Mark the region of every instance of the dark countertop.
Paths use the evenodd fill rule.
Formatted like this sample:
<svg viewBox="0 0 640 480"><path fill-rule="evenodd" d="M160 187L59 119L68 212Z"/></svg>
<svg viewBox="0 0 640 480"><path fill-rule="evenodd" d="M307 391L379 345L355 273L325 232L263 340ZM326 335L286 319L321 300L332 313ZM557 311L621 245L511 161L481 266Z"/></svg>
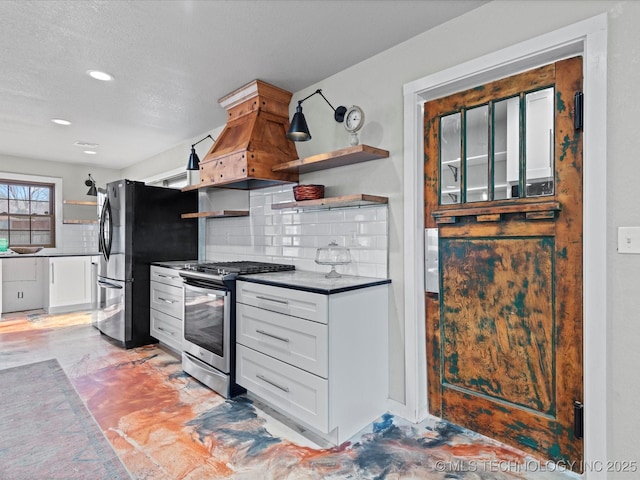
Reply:
<svg viewBox="0 0 640 480"><path fill-rule="evenodd" d="M4 259L23 258L35 258L64 257L87 256L99 256L102 254L98 252L67 253L48 253L43 251L33 254L21 254L4 252L0 253L0 260Z"/></svg>
<svg viewBox="0 0 640 480"><path fill-rule="evenodd" d="M292 271L259 274L245 275L238 277L239 280L262 284L282 287L328 295L350 291L379 285L390 284L392 280L378 278L344 275L339 278L326 278L325 273L296 270Z"/></svg>
<svg viewBox="0 0 640 480"><path fill-rule="evenodd" d="M196 259L192 260L187 260L167 261L151 262L151 265L175 269L182 269L185 265L190 264L198 263Z"/></svg>

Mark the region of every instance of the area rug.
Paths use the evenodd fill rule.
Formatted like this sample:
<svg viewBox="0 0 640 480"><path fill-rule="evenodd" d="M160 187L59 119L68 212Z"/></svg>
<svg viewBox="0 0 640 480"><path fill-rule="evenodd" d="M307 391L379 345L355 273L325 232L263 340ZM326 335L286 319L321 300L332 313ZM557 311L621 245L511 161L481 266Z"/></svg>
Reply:
<svg viewBox="0 0 640 480"><path fill-rule="evenodd" d="M7 480L45 479L93 479L118 480L131 478L102 432L69 381L56 359L0 370L0 479Z"/></svg>

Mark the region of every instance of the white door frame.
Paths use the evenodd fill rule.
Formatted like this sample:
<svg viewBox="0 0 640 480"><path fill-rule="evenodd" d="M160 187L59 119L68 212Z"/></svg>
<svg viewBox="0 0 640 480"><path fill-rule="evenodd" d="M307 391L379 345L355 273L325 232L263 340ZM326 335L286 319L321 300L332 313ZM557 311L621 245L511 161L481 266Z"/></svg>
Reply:
<svg viewBox="0 0 640 480"><path fill-rule="evenodd" d="M405 347L405 405L400 414L417 422L428 416L424 312L424 195L423 104L427 101L576 55L582 55L584 59L585 128L584 136L583 246L584 366L585 442L585 462L607 461L607 411L606 394L607 344L606 273L606 214L607 48L607 14L597 16L425 77L404 85L404 223ZM606 472L588 472L588 480L606 478Z"/></svg>

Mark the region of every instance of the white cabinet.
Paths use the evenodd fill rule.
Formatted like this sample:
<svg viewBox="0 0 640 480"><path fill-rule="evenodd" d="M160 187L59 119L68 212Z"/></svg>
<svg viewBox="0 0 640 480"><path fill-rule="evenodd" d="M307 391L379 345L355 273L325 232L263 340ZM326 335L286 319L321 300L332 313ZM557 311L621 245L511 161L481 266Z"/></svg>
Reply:
<svg viewBox="0 0 640 480"><path fill-rule="evenodd" d="M26 257L22 258L8 258L2 259L2 313L39 309L43 308L44 304L43 285L44 281L43 266L45 259L36 257Z"/></svg>
<svg viewBox="0 0 640 480"><path fill-rule="evenodd" d="M237 341L236 364L236 381L261 400L295 421L335 444L342 443L385 412L388 393L388 285L379 285L328 295L238 280L237 285L236 333Z"/></svg>
<svg viewBox="0 0 640 480"><path fill-rule="evenodd" d="M47 300L46 305L48 313L58 313L91 308L92 304L93 277L92 272L92 256L64 256L48 258L48 286L45 290Z"/></svg>
<svg viewBox="0 0 640 480"><path fill-rule="evenodd" d="M150 268L150 331L152 336L178 352L183 352L183 323L184 309L183 282L177 270L153 265Z"/></svg>

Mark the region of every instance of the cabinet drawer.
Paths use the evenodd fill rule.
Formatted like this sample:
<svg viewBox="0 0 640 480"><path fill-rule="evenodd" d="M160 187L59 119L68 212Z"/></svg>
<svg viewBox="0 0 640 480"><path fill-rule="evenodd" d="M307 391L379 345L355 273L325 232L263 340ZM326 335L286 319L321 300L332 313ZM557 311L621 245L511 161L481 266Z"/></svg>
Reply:
<svg viewBox="0 0 640 480"><path fill-rule="evenodd" d="M313 427L324 433L328 433L328 381L248 348L242 345L237 345L237 353L236 380L239 384L260 397L284 413Z"/></svg>
<svg viewBox="0 0 640 480"><path fill-rule="evenodd" d="M182 287L177 287L163 284L156 282L150 282L150 306L151 308L162 312L177 318L181 320L183 317L183 291Z"/></svg>
<svg viewBox="0 0 640 480"><path fill-rule="evenodd" d="M180 320L161 312L151 309L150 312L150 332L152 336L180 352L184 351L182 343L183 339L182 324Z"/></svg>
<svg viewBox="0 0 640 480"><path fill-rule="evenodd" d="M237 342L327 379L328 363L328 326L326 325L238 303L236 307L237 325Z"/></svg>
<svg viewBox="0 0 640 480"><path fill-rule="evenodd" d="M150 280L153 281L169 285L180 287L183 285L183 278L179 275L178 270L164 267L154 266L152 265L150 268Z"/></svg>
<svg viewBox="0 0 640 480"><path fill-rule="evenodd" d="M241 303L272 311L307 319L322 323L327 323L328 302L328 296L324 295L268 285L259 284L250 282L237 281L237 301Z"/></svg>

